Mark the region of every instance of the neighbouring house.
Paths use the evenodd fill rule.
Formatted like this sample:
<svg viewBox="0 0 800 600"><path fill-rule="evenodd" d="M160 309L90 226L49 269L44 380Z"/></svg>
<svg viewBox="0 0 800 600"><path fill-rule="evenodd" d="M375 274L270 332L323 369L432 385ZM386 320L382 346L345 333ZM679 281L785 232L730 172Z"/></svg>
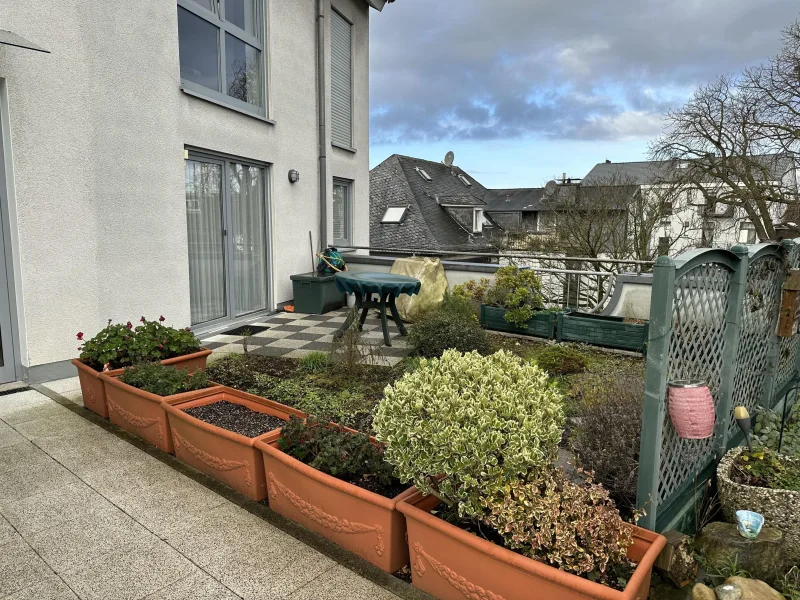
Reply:
<svg viewBox="0 0 800 600"><path fill-rule="evenodd" d="M549 212L549 208L542 201L545 195L545 188L519 188L515 189L489 189L485 199L487 205L486 210L492 220L500 227L508 232L533 232L540 231L539 227L546 228L549 221L541 213Z"/></svg>
<svg viewBox="0 0 800 600"><path fill-rule="evenodd" d="M486 215L486 189L474 178L456 166L396 154L389 157L370 171L370 246L374 248L407 250L422 249L434 252L484 252L492 249L490 231L495 228L495 222Z"/></svg>
<svg viewBox="0 0 800 600"><path fill-rule="evenodd" d="M72 374L67 361L76 355L75 332L95 333L110 319L123 321L165 315L168 324L193 327L199 334L223 330L272 310L292 298L290 275L311 270L311 246L366 244L369 238L369 27L371 10L382 10L385 0L165 0L143 3L4 0L0 5L0 200L3 234L0 286L0 332L2 339L0 382L21 378L41 380Z"/></svg>
<svg viewBox="0 0 800 600"><path fill-rule="evenodd" d="M684 240L683 247L697 246L729 248L739 243L748 244L758 243L755 228L741 208L713 201L714 195L722 192L724 185L719 181L709 180L702 182L703 189L672 185L676 180L680 181L681 170L690 168L689 161L652 161L615 163L608 160L596 165L582 181L582 185L604 185L614 182L641 186L642 192L654 202L660 202L663 209L663 217L656 239L663 245L668 245L678 237ZM789 158L776 155L756 157L767 172L771 173L769 185L797 193L798 187L796 167ZM778 230L786 231L785 237L795 237L797 230L797 205L788 206L775 203L770 208L774 222L779 223Z"/></svg>

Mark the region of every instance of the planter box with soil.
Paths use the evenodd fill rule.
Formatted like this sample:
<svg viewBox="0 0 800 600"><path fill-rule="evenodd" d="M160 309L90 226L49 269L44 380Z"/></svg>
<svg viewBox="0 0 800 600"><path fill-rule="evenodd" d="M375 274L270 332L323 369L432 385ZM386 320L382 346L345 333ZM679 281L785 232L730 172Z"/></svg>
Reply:
<svg viewBox="0 0 800 600"><path fill-rule="evenodd" d="M480 308L480 321L487 329L537 337L548 339L553 339L555 332L555 324L556 316L554 312L544 311L537 313L528 321L524 327L518 327L505 320L506 308L482 304Z"/></svg>
<svg viewBox="0 0 800 600"><path fill-rule="evenodd" d="M120 380L118 376L112 376L108 372L100 374L100 378L105 385L106 399L109 420L114 424L168 453L174 453L173 439L166 411L162 404L177 404L206 396L220 386L212 386L208 388L166 396L157 395L127 384Z"/></svg>
<svg viewBox="0 0 800 600"><path fill-rule="evenodd" d="M741 484L732 479L731 474L734 462L744 448L740 447L731 450L722 458L717 468L717 481L720 500L724 516L727 522L736 523L736 510L750 510L762 514L765 519L765 526L779 529L784 534L784 556L789 564L800 564L800 492ZM799 462L785 457L780 457L785 462Z"/></svg>
<svg viewBox="0 0 800 600"><path fill-rule="evenodd" d="M638 564L624 591L619 591L552 567L502 547L438 518L431 513L441 502L434 496L424 497L420 492L416 492L400 501L397 508L406 516L413 585L441 600L462 600L466 598L525 600L533 596L553 600L644 600L648 597L653 564L666 543L664 536L633 526L634 543L628 551L628 558Z"/></svg>
<svg viewBox="0 0 800 600"><path fill-rule="evenodd" d="M574 312L566 312L558 314L557 329L557 342L575 342L645 353L648 339L649 324L625 323L622 318Z"/></svg>
<svg viewBox="0 0 800 600"><path fill-rule="evenodd" d="M105 385L100 376L102 372L95 370L78 359L72 359L72 364L77 367L84 407L104 418L108 418L109 414L106 399ZM169 365L192 372L198 369L205 369L207 357L213 352L207 349L203 349L194 353L163 360L162 364ZM115 369L103 372L107 375L114 377L121 375L124 369Z"/></svg>
<svg viewBox="0 0 800 600"><path fill-rule="evenodd" d="M391 487L371 485L361 487L322 472L281 451L277 441L269 441L262 438L254 444L263 454L265 473L268 485L270 506L273 510L334 542L387 572L393 573L408 564L408 546L406 542L406 524L403 516L397 509L398 502L416 490L400 485ZM346 430L354 435L358 432Z"/></svg>
<svg viewBox="0 0 800 600"><path fill-rule="evenodd" d="M184 462L222 482L253 500L259 501L267 498L267 492L262 455L253 445L258 440L270 442L278 438L282 426L292 415L305 419L304 413L269 400L227 388L222 387L209 389L203 397L175 405L163 404L168 414L176 456Z"/></svg>

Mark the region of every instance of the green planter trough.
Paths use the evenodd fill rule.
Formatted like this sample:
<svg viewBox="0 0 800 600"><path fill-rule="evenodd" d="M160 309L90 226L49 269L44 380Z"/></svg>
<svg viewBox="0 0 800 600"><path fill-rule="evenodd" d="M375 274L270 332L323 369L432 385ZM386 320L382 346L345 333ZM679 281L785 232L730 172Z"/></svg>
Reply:
<svg viewBox="0 0 800 600"><path fill-rule="evenodd" d="M481 323L488 329L550 339L554 338L555 332L555 313L551 312L544 312L536 313L527 323L525 327L520 328L506 321L505 318L506 309L499 307L485 305L481 305L480 314Z"/></svg>
<svg viewBox="0 0 800 600"><path fill-rule="evenodd" d="M582 313L558 313L556 340L560 342L575 342L606 347L646 353L649 324L643 324L625 323L622 317L612 317Z"/></svg>

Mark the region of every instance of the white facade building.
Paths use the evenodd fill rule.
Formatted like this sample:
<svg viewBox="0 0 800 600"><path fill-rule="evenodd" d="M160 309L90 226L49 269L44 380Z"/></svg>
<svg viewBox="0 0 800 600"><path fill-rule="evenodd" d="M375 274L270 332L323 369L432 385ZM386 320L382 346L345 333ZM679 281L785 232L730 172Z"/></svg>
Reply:
<svg viewBox="0 0 800 600"><path fill-rule="evenodd" d="M48 50L49 54L0 44L0 190L4 255L0 267L0 328L3 349L0 382L24 376L35 381L69 374L66 361L76 355L75 332L93 335L111 319L122 322L165 315L168 325L193 327L199 332L218 330L267 312L292 298L289 275L311 271L310 231L315 251L327 243L365 245L369 239L369 21L371 8L382 9L385 0L164 0L157 2L88 2L80 0L6 0L0 4L0 26Z"/></svg>

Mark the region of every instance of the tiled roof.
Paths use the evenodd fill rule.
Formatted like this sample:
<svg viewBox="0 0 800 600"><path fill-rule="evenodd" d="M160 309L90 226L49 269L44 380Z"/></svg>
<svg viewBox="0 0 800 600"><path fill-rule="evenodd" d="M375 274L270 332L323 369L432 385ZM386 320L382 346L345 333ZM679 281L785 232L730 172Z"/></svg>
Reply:
<svg viewBox="0 0 800 600"><path fill-rule="evenodd" d="M542 188L519 188L515 189L488 189L485 198L487 206L486 210L490 212L516 212L537 211L542 210L542 201L545 190Z"/></svg>
<svg viewBox="0 0 800 600"><path fill-rule="evenodd" d="M395 248L411 248L449 250L473 250L486 249L490 244L480 235L475 235L461 227L448 213L444 205L437 202L437 198L457 198L459 205L482 206L486 189L480 183L457 167L448 167L444 164L400 155L392 155L370 171L370 245L374 247ZM383 224L381 221L387 206L409 205L406 217L401 224ZM465 175L473 185L467 187L458 177L459 173ZM432 181L426 181L416 169L423 169L430 177Z"/></svg>
<svg viewBox="0 0 800 600"><path fill-rule="evenodd" d="M670 161L621 162L623 163L606 162L597 164L582 181L583 185L607 184L613 181L622 184L650 185L669 180L676 174L681 173L680 164L692 161ZM750 157L756 160L765 168L770 169L776 181L781 179L792 167L791 159L783 155L763 155Z"/></svg>

